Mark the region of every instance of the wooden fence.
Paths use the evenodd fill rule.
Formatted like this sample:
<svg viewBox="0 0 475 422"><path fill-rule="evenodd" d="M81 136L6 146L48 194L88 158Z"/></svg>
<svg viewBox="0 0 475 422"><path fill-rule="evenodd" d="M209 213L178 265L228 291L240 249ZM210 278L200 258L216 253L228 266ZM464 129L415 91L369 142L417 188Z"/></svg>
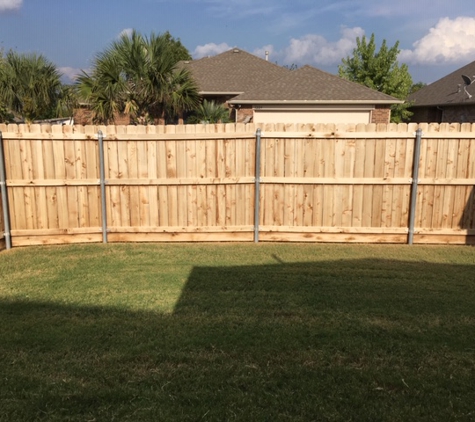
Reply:
<svg viewBox="0 0 475 422"><path fill-rule="evenodd" d="M100 242L106 237L111 242L148 241L250 241L279 241L407 243L411 208L411 190L417 189L413 243L475 243L475 125L466 124L378 125L263 125L256 169L256 125L229 124L224 125L149 126L32 126L0 125L3 141L11 241L13 246L59 243ZM105 204L106 215L102 215L99 148L97 134L100 129L104 134ZM413 162L417 127L423 131L419 164L418 187L413 184ZM5 222L1 211L0 232L5 232ZM255 222L256 206L260 212Z"/></svg>

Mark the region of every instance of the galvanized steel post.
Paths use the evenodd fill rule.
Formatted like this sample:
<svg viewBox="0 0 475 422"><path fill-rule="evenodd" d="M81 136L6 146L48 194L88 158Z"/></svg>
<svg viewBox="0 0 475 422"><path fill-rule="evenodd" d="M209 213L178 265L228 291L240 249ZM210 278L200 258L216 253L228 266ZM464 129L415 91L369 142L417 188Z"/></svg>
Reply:
<svg viewBox="0 0 475 422"><path fill-rule="evenodd" d="M105 174L104 151L104 145L103 143L104 137L103 133L99 129L98 134L99 161L100 163L100 182L101 196L102 218L102 231L103 243L107 243L108 239L107 238L107 211L106 207L105 178Z"/></svg>
<svg viewBox="0 0 475 422"><path fill-rule="evenodd" d="M416 132L416 137L415 142L413 163L412 182L411 191L410 206L409 221L408 244L411 245L413 244L414 236L415 222L416 208L419 178L419 166L421 146L422 129L418 129Z"/></svg>
<svg viewBox="0 0 475 422"><path fill-rule="evenodd" d="M260 171L261 149L261 130L259 127L256 132L256 138L255 161L255 198L254 213L254 242L257 243L259 242L259 229L260 207Z"/></svg>
<svg viewBox="0 0 475 422"><path fill-rule="evenodd" d="M6 184L6 174L5 167L4 152L3 139L2 132L0 132L0 185L2 204L3 211L4 229L4 234L6 249L11 249L12 245L11 239L10 220L9 208L7 187Z"/></svg>

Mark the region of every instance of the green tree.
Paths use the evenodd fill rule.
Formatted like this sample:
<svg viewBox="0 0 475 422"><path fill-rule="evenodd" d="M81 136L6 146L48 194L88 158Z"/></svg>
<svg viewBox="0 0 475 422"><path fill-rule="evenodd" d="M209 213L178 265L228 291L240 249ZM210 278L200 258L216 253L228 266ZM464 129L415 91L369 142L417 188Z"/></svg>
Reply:
<svg viewBox="0 0 475 422"><path fill-rule="evenodd" d="M172 61L176 63L180 61L186 61L193 60L189 52L186 48L181 42L179 38L175 39L170 33L171 32L167 31L161 35L170 46L170 53L172 57Z"/></svg>
<svg viewBox="0 0 475 422"><path fill-rule="evenodd" d="M14 118L13 114L7 109L4 105L0 104L0 123L7 123L11 122Z"/></svg>
<svg viewBox="0 0 475 422"><path fill-rule="evenodd" d="M53 63L49 62L44 56L33 54L19 54L11 50L4 57L0 57L0 102L2 110L0 113L4 119L12 116L23 119L28 123L36 120L56 117L58 102L63 88L60 79L60 74Z"/></svg>
<svg viewBox="0 0 475 422"><path fill-rule="evenodd" d="M80 98L89 103L95 115L96 121L105 123L113 121L116 113L128 113L134 122L142 124L172 121L181 117L185 111L194 109L199 104L198 89L188 70L177 66L179 60L191 58L185 48L167 32L161 35L152 34L148 37L143 36L134 30L131 35L124 34L107 49L96 56L91 75L85 72L78 78L77 87Z"/></svg>
<svg viewBox="0 0 475 422"><path fill-rule="evenodd" d="M353 51L353 56L342 60L343 64L339 66L339 75L344 78L351 81L356 82L404 101L412 88L412 78L409 72L406 64L399 65L397 58L400 51L398 42L389 49L384 39L379 50L377 52L374 33L369 40L368 42L365 36L356 39L357 46ZM410 104L405 103L403 104L396 104L391 107L391 121L398 123L406 120L413 114L407 110Z"/></svg>
<svg viewBox="0 0 475 422"><path fill-rule="evenodd" d="M414 84L413 84L409 92L409 94L412 94L418 91L426 86L427 86L427 84L423 82L418 82Z"/></svg>
<svg viewBox="0 0 475 422"><path fill-rule="evenodd" d="M192 115L188 119L188 123L229 123L230 110L221 104L218 104L214 101L208 101L205 99L194 111Z"/></svg>

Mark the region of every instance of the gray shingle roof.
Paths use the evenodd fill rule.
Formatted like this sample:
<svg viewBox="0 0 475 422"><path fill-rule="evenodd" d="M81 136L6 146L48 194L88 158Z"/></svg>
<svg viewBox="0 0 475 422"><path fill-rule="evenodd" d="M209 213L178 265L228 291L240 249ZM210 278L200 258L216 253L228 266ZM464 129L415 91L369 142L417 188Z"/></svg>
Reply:
<svg viewBox="0 0 475 422"><path fill-rule="evenodd" d="M208 57L183 63L184 66L190 70L198 85L201 93L241 93L246 91L269 80L284 75L290 71L287 69L265 60L239 49L236 48L212 57Z"/></svg>
<svg viewBox="0 0 475 422"><path fill-rule="evenodd" d="M415 106L433 106L452 105L475 104L475 82L466 88L472 97L471 99L464 91L464 82L461 75L465 75L474 80L475 70L475 61L426 86L408 97L408 101L413 101Z"/></svg>
<svg viewBox="0 0 475 422"><path fill-rule="evenodd" d="M272 80L264 82L232 99L230 103L312 103L369 103L390 104L403 102L395 98L364 86L341 78L310 66L305 66L296 70L290 71Z"/></svg>

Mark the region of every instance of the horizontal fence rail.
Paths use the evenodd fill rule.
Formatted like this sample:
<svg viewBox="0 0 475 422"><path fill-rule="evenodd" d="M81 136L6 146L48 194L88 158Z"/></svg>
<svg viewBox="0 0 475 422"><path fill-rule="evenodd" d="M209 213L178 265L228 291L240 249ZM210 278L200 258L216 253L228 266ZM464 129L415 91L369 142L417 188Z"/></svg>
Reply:
<svg viewBox="0 0 475 422"><path fill-rule="evenodd" d="M261 125L247 124L160 126L76 126L0 125L5 175L5 193L0 204L0 248L8 247L7 240L14 246L60 243L152 241L244 241L353 242L389 243L475 243L475 125L466 124L336 125ZM419 151L415 151L417 130L421 133Z"/></svg>

